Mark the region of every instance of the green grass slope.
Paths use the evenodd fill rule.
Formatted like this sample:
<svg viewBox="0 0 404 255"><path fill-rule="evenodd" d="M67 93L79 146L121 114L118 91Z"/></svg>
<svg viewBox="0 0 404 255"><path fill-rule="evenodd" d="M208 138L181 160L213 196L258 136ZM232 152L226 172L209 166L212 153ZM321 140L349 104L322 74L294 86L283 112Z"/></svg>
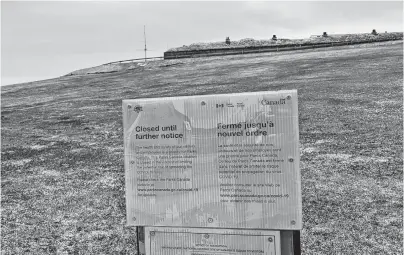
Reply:
<svg viewBox="0 0 404 255"><path fill-rule="evenodd" d="M111 73L61 77L44 81L3 87L1 95L1 254L135 254L135 228L125 226L124 164L121 104L123 99L272 90L298 89L303 209L302 254L402 254L403 204L403 136L403 42L391 42L364 46L356 46L288 52L152 62L143 67Z"/></svg>
<svg viewBox="0 0 404 255"><path fill-rule="evenodd" d="M136 68L140 66L144 63L139 63L132 62L128 63L120 63L106 64L98 66L87 68L82 69L74 71L66 75L81 75L94 74L105 73L109 73L127 70L131 70Z"/></svg>

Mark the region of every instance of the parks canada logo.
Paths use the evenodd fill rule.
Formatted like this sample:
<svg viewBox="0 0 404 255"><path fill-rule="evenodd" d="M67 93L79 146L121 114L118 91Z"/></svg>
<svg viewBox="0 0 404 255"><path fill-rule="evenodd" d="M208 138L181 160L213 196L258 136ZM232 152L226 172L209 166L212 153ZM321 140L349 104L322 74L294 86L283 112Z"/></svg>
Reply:
<svg viewBox="0 0 404 255"><path fill-rule="evenodd" d="M279 99L279 101L272 101L264 99L261 102L262 105L279 105L286 104L286 99L281 99L283 98Z"/></svg>
<svg viewBox="0 0 404 255"><path fill-rule="evenodd" d="M137 113L141 112L143 110L141 106L139 105L138 105L134 107L134 111Z"/></svg>

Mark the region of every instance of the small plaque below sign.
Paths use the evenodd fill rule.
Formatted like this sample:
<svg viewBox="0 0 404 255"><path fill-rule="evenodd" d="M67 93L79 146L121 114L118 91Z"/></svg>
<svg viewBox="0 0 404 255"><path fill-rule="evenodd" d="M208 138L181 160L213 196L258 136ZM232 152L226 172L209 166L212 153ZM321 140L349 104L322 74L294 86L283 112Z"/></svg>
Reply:
<svg viewBox="0 0 404 255"><path fill-rule="evenodd" d="M171 254L182 255L215 255L220 254L243 255L251 254L264 255L280 255L280 231L256 230L232 229L191 228L154 227L145 227L145 241L146 255L167 255Z"/></svg>

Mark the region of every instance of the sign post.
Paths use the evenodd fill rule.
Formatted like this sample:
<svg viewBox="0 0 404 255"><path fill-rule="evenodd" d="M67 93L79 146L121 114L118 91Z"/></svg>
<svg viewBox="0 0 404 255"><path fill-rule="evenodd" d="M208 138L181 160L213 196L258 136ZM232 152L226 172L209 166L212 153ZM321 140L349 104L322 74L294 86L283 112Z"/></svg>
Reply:
<svg viewBox="0 0 404 255"><path fill-rule="evenodd" d="M127 224L133 226L144 226L144 242L146 254L230 254L297 254L299 249L295 248L302 224L301 188L299 167L297 90L288 91L262 92L181 97L123 100ZM286 246L291 246L288 253Z"/></svg>

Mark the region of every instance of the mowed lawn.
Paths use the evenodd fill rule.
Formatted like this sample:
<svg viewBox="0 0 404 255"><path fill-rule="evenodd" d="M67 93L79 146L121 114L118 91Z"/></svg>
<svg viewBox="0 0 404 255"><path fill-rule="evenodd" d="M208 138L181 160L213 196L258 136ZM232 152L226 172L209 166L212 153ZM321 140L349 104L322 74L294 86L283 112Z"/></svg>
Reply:
<svg viewBox="0 0 404 255"><path fill-rule="evenodd" d="M2 87L1 104L1 254L136 254L135 227L126 227L122 115L122 99L154 97L298 89L303 210L304 225L301 238L303 254L403 254L403 47L401 42L393 42L302 51L152 62L148 65L123 72L65 77L32 83Z"/></svg>

